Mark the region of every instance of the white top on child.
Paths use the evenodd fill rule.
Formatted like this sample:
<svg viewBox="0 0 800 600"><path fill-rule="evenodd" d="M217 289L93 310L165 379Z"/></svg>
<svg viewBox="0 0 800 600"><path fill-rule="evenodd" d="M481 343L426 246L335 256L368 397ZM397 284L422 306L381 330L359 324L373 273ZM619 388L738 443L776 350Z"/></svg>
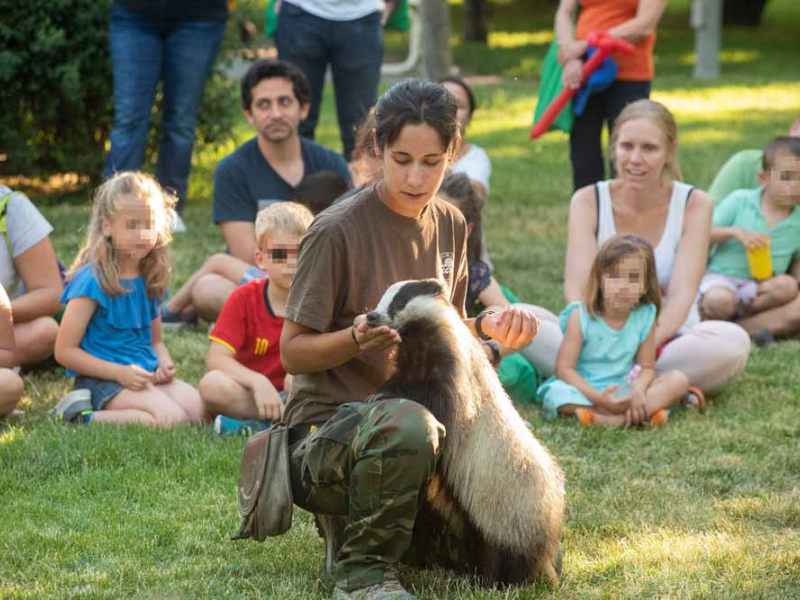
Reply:
<svg viewBox="0 0 800 600"><path fill-rule="evenodd" d="M488 154L479 146L472 144L468 151L457 161L453 168L454 173L464 173L468 175L470 179L477 181L482 185L488 196L490 189L489 182L491 174L491 163Z"/></svg>

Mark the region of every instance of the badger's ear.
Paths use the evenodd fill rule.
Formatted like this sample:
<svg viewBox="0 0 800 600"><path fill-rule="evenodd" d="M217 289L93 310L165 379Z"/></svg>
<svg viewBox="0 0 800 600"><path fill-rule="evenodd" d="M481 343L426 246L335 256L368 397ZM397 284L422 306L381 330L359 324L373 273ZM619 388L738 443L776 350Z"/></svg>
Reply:
<svg viewBox="0 0 800 600"><path fill-rule="evenodd" d="M433 296L444 295L447 290L446 287L446 283L438 279L431 278L431 279L420 280L418 283L418 295L424 295Z"/></svg>

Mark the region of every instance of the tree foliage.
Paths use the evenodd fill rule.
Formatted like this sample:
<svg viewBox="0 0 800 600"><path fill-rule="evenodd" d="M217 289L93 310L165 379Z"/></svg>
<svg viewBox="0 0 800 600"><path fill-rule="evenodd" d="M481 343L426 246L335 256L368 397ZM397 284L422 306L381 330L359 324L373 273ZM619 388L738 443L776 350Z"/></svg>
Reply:
<svg viewBox="0 0 800 600"><path fill-rule="evenodd" d="M101 174L105 149L113 118L113 91L108 34L110 0L28 0L21 2L0 0L0 88L3 102L0 112L0 155L5 155L5 161L0 163L3 173L42 176L64 172L76 172L97 179ZM236 103L236 85L216 72L208 83L197 129L197 144L211 143L221 140L230 129L235 112L230 110L230 102ZM157 145L157 133L151 128L149 155ZM153 113L153 120L158 120L158 108Z"/></svg>

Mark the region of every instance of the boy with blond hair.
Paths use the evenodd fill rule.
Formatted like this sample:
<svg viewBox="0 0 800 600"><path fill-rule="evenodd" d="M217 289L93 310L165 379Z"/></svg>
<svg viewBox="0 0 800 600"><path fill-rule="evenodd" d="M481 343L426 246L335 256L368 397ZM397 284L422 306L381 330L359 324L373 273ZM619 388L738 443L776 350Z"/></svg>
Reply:
<svg viewBox="0 0 800 600"><path fill-rule="evenodd" d="M279 344L287 298L295 272L299 242L313 219L312 213L304 206L293 202L283 202L269 206L258 213L255 224L256 241L255 264L267 274L265 278L251 281L237 288L226 302L209 336L210 344L206 359L208 371L199 384L200 394L210 413L217 415L213 428L220 433L244 433L265 428L272 421L280 419L291 380L284 370L280 359Z"/></svg>

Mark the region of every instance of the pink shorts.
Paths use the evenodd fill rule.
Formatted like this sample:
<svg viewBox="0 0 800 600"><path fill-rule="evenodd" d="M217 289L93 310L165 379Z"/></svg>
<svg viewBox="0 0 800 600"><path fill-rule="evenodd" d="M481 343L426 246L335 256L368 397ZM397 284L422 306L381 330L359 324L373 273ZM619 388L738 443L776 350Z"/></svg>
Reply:
<svg viewBox="0 0 800 600"><path fill-rule="evenodd" d="M737 278L714 273L706 273L701 281L699 288L699 292L701 300L708 290L715 287L721 287L729 290L733 292L735 296L737 311L737 315L742 314L755 300L757 296L757 282L753 280Z"/></svg>

